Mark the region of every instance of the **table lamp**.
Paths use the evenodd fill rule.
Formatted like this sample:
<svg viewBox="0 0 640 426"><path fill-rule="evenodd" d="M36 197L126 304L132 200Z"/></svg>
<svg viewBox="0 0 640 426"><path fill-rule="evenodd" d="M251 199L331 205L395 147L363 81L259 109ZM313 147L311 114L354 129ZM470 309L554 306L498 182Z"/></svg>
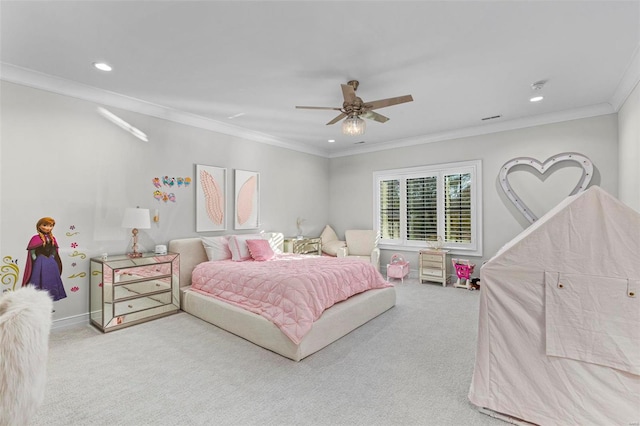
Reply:
<svg viewBox="0 0 640 426"><path fill-rule="evenodd" d="M150 213L148 209L134 208L126 208L125 211L121 226L124 228L132 228L132 238L133 236L132 252L126 254L132 258L137 258L142 257L142 253L137 252L138 245L137 240L138 229L150 229Z"/></svg>

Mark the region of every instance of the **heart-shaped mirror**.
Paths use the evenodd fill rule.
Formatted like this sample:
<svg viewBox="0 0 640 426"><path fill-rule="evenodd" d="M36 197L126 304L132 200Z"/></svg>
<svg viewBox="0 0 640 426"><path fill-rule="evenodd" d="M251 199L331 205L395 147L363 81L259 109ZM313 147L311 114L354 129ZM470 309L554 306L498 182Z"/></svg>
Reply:
<svg viewBox="0 0 640 426"><path fill-rule="evenodd" d="M542 163L533 158L527 157L520 157L510 160L502 166L499 175L500 185L508 198L530 223L535 222L538 218L527 206L522 200L522 198L515 193L508 181L508 175L515 166L526 166L534 168L537 172L543 175L553 166L562 162L573 162L579 164L582 169L582 175L574 189L569 195L574 195L583 191L588 187L593 175L593 164L590 159L583 155L569 152L555 155L551 157Z"/></svg>

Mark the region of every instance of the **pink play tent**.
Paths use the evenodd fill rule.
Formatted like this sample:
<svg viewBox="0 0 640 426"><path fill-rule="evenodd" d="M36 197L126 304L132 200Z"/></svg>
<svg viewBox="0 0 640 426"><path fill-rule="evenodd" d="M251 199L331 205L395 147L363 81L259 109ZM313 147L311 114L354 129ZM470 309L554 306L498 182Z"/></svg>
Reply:
<svg viewBox="0 0 640 426"><path fill-rule="evenodd" d="M475 366L469 396L470 402L482 408L541 425L627 425L640 423L640 214L617 200L598 187L592 187L582 193L569 197L507 244L481 268L481 287L478 337Z"/></svg>

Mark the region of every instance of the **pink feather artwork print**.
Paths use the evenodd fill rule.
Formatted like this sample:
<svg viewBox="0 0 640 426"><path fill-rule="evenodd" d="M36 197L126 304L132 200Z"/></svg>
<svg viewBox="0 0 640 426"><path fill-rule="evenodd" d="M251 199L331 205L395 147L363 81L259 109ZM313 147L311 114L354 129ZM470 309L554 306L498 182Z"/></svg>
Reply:
<svg viewBox="0 0 640 426"><path fill-rule="evenodd" d="M223 206L224 202L223 198L223 194L217 182L212 175L202 169L200 172L200 178L203 191L205 198L205 204L207 213L212 222L218 225L223 224L224 216Z"/></svg>
<svg viewBox="0 0 640 426"><path fill-rule="evenodd" d="M250 176L242 185L238 193L236 203L237 201L237 219L239 224L242 225L248 221L254 209L254 197L257 187L257 176Z"/></svg>

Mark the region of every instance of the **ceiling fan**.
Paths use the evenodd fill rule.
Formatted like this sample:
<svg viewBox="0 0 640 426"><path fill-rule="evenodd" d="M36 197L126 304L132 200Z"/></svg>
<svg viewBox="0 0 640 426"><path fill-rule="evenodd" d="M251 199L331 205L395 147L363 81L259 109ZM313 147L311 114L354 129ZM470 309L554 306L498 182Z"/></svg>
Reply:
<svg viewBox="0 0 640 426"><path fill-rule="evenodd" d="M309 109L332 110L340 111L340 114L326 125L332 125L345 118L347 119L343 122L343 133L353 135L359 135L364 133L364 121L359 117L362 117L383 123L390 119L374 111L381 108L413 101L412 95L408 95L378 100L370 102L365 102L359 97L355 93L359 85L358 80L352 80L345 84L341 84L344 101L342 107L325 107L303 106L295 106L299 109Z"/></svg>

